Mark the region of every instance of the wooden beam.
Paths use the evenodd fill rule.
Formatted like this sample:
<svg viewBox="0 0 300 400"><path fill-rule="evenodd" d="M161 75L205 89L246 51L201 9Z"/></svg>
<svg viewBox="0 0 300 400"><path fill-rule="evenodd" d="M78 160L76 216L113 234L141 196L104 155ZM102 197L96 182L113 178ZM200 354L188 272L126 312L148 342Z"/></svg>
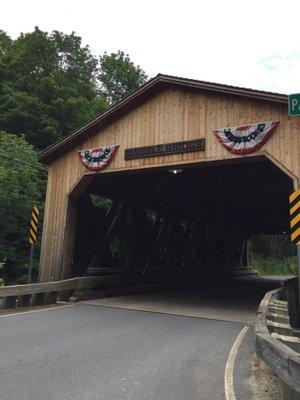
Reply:
<svg viewBox="0 0 300 400"><path fill-rule="evenodd" d="M104 236L99 246L95 252L95 253L87 267L87 269L98 266L97 264L100 262L102 255L103 257L103 252L107 245L107 243L110 239L114 228L121 214L123 207L122 203L118 205L117 210L111 221L110 225L106 231Z"/></svg>
<svg viewBox="0 0 300 400"><path fill-rule="evenodd" d="M158 245L159 242L166 225L166 218L161 218L161 216L157 216L156 220L153 226L154 236L153 244L152 245L147 259L143 269L143 273L145 274L149 268L151 262Z"/></svg>

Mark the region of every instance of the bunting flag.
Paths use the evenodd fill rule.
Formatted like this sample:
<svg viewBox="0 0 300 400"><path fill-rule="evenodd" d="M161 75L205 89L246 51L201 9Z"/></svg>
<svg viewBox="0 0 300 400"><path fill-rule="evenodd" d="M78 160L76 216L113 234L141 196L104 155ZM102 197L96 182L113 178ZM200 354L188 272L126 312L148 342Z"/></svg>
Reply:
<svg viewBox="0 0 300 400"><path fill-rule="evenodd" d="M79 156L82 162L87 168L91 170L98 171L106 168L111 161L115 154L119 146L118 144L113 146L108 146L91 149L78 151Z"/></svg>
<svg viewBox="0 0 300 400"><path fill-rule="evenodd" d="M250 125L235 127L231 127L215 130L214 133L217 139L221 144L224 147L230 152L232 153L241 155L251 153L256 151L264 145L273 133L274 129L278 124L278 121L271 122L264 122Z"/></svg>

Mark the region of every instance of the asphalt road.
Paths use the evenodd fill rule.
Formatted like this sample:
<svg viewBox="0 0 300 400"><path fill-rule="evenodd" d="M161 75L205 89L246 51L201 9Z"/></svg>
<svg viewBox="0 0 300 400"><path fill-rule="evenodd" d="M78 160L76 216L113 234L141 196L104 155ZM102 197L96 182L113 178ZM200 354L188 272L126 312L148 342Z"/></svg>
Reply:
<svg viewBox="0 0 300 400"><path fill-rule="evenodd" d="M161 400L224 399L224 371L229 351L243 324L205 319L84 305L78 305L71 307L20 315L5 317L0 320L0 396L1 400L84 400Z"/></svg>
<svg viewBox="0 0 300 400"><path fill-rule="evenodd" d="M37 312L0 317L0 400L157 400L218 400L225 399L224 384L224 372L229 353L236 338L244 326L246 322L235 322L213 319L164 313L106 307L83 303L72 306ZM252 328L249 328L238 354L234 372L237 400L247 400L251 398L250 375L254 349ZM242 294L250 295L244 288L240 288L240 295L235 299L239 303L242 299Z"/></svg>

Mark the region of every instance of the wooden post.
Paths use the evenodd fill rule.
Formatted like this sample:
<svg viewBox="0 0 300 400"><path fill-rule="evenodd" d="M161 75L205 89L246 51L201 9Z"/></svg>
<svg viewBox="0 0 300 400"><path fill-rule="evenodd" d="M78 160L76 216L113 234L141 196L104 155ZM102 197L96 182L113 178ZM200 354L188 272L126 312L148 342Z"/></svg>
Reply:
<svg viewBox="0 0 300 400"><path fill-rule="evenodd" d="M31 305L35 306L44 305L45 293L36 293L32 295Z"/></svg>
<svg viewBox="0 0 300 400"><path fill-rule="evenodd" d="M132 262L133 252L133 241L134 243L133 232L133 199L129 198L126 202L126 219L125 217L126 223L126 238L125 242L126 242L125 263L125 268L128 270L130 267Z"/></svg>
<svg viewBox="0 0 300 400"><path fill-rule="evenodd" d="M18 296L17 301L17 307L26 307L30 306L31 296L30 294L26 294L28 295L24 295Z"/></svg>
<svg viewBox="0 0 300 400"><path fill-rule="evenodd" d="M44 304L55 304L57 301L58 296L58 292L56 291L54 292L49 292L45 293L44 302Z"/></svg>
<svg viewBox="0 0 300 400"><path fill-rule="evenodd" d="M59 279L61 280L70 278L72 274L72 269L74 254L75 239L76 235L77 216L77 212L78 208L77 199L73 198L69 196L68 201L68 205L65 223L64 232L64 242L62 258L60 269Z"/></svg>
<svg viewBox="0 0 300 400"><path fill-rule="evenodd" d="M1 307L2 309L11 308L16 308L17 296L10 296L6 297L3 297L2 300Z"/></svg>

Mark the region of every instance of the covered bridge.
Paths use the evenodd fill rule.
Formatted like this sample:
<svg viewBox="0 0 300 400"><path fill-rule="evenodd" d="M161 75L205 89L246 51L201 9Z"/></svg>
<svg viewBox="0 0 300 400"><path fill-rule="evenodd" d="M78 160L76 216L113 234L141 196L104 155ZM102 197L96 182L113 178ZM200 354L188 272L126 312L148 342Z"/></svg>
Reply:
<svg viewBox="0 0 300 400"><path fill-rule="evenodd" d="M93 273L102 268L121 272L139 271L145 281L191 279L213 270L222 271L248 267L247 240L254 233L283 233L289 230L289 206L288 197L291 191L299 185L300 167L300 119L288 116L286 95L259 91L163 75L159 75L92 121L40 153L39 160L49 166L39 277L40 281L51 281Z"/></svg>

